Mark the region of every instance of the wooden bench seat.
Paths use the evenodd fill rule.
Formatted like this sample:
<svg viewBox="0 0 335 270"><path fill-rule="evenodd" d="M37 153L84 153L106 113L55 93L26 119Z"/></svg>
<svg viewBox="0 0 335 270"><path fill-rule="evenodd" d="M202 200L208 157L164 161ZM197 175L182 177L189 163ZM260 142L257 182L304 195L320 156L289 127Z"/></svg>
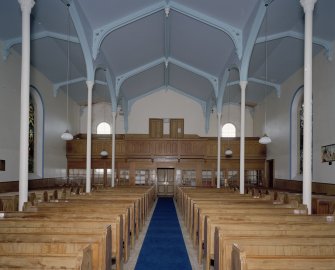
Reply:
<svg viewBox="0 0 335 270"><path fill-rule="evenodd" d="M27 205L25 208L25 211L49 211L52 206L53 210L51 211L62 211L62 209L66 208L68 209L64 211L73 211L77 212L78 209L73 208L79 207L81 211L90 211L95 212L99 211L104 212L109 211L117 213L118 211L123 212L125 224L129 223L129 227L130 233L132 237L132 246L134 246L135 237L138 240L139 231L139 227L137 226L140 222L138 214L138 210L135 206L135 203L131 201L127 201L98 199L96 200L92 198L88 199L82 198L82 199L77 198L73 198L66 200L59 200L46 203L44 202L34 206ZM129 214L123 211L128 208Z"/></svg>
<svg viewBox="0 0 335 270"><path fill-rule="evenodd" d="M330 257L316 256L253 256L249 256L242 252L236 251L235 252L234 258L239 256L240 264L240 268L237 263L234 266L233 270L317 270L333 270L335 266L335 256Z"/></svg>
<svg viewBox="0 0 335 270"><path fill-rule="evenodd" d="M292 236L252 236L248 237L244 236L227 237L221 236L219 240L220 250L221 253L215 253L214 262L214 270L230 270L236 268L232 265L238 262L238 257L234 258L232 255L234 244L251 256L335 256L335 237L322 237L302 236L298 237Z"/></svg>
<svg viewBox="0 0 335 270"><path fill-rule="evenodd" d="M213 232L211 235L211 226L206 230L206 218L214 216L220 216L232 214L240 214L241 216L252 215L259 215L257 214L266 215L287 215L291 214L292 215L296 213L297 209L279 208L271 208L273 207L265 208L252 208L252 204L251 206L244 209L240 208L232 209L234 208L226 208L215 210L217 209L212 209L207 212L204 211L204 219L200 221L198 218L199 226L198 235L195 236L199 238L194 242L199 244L198 250L200 259L201 258L202 252L202 244L206 238L206 234L210 234L212 240L214 237ZM304 211L303 214L307 214Z"/></svg>
<svg viewBox="0 0 335 270"><path fill-rule="evenodd" d="M80 263L86 267L90 266L90 269L106 269L106 265L100 264L103 262L98 260L98 254L93 254L101 244L101 237L84 234L80 235L76 234L72 235L71 234L47 235L42 234L39 232L27 234L27 233L16 234L4 233L0 233L0 255L3 256L9 255L36 256L52 256L56 258L59 256L66 256L80 258ZM55 267L58 263L55 258L54 263ZM48 267L52 267L51 263Z"/></svg>
<svg viewBox="0 0 335 270"><path fill-rule="evenodd" d="M195 218L197 218L198 213L199 209L213 209L232 208L236 209L243 208L278 208L299 209L303 209L307 212L307 207L303 205L293 204L274 204L268 200L248 199L250 198L238 199L237 201L236 197L234 200L230 199L226 199L224 200L220 199L207 201L207 200L203 201L201 200L191 201L191 207L187 223L190 230Z"/></svg>
<svg viewBox="0 0 335 270"><path fill-rule="evenodd" d="M273 212L277 215L281 214L302 215L307 215L307 209L304 207L293 208L281 207L277 206L275 207L271 205L264 205L260 204L258 205L250 204L244 205L246 204L239 204L238 207L233 207L230 205L225 204L221 205L219 203L218 207L211 205L200 205L202 206L195 205L195 211L196 213L193 218L189 229L192 239L197 240L195 243L199 243L198 239L192 237L197 235L201 236L202 230L201 231L201 225L203 229L204 218L202 217L209 216L220 216L224 215L235 214L234 213L246 216L250 213L254 214L269 214Z"/></svg>
<svg viewBox="0 0 335 270"><path fill-rule="evenodd" d="M232 250L224 250L220 243L220 239L230 238L251 237L259 236L260 237L284 237L288 236L303 237L328 237L335 238L335 229L334 224L303 223L298 224L294 222L289 223L285 222L279 223L269 223L261 222L259 223L252 223L238 224L234 223L230 224L214 224L208 225L215 233L214 244L211 239L208 233L207 236L207 242L204 243L205 265L204 269L209 269L211 259L214 259L214 265L215 263L215 258L217 258L223 254L230 254Z"/></svg>
<svg viewBox="0 0 335 270"><path fill-rule="evenodd" d="M134 223L134 216L130 214L129 205L121 206L120 207L116 206L111 207L111 204L94 203L90 204L86 203L73 203L75 202L66 203L50 202L41 204L31 207L26 207L26 213L34 213L36 212L45 217L52 213L53 217L66 215L69 218L81 218L85 219L90 218L105 219L107 220L113 217L121 215L123 216L123 234L122 238L124 243L124 249L125 261L127 261L129 256L129 252L130 244L134 245L135 238ZM12 213L12 217L16 215Z"/></svg>
<svg viewBox="0 0 335 270"><path fill-rule="evenodd" d="M111 263L111 259L114 255L116 258L117 269L122 269L122 265L121 254L118 254L117 250L113 252L113 248L116 249L117 242L112 235L112 226L108 223L104 221L88 221L90 220L83 221L58 219L47 220L32 218L0 218L0 234L3 238L10 234L18 237L21 235L27 234L32 236L31 241L35 240L41 242L39 235L49 235L49 240L60 238L65 239L68 241L77 241L82 242L87 241L92 244L93 261L94 265L99 265L98 269L110 269ZM122 250L120 241L118 250ZM99 244L95 245L96 240Z"/></svg>
<svg viewBox="0 0 335 270"><path fill-rule="evenodd" d="M0 269L24 269L28 270L39 269L51 269L81 270L91 270L93 269L88 259L81 254L65 255L47 255L11 254L6 254L4 255L0 254Z"/></svg>
<svg viewBox="0 0 335 270"><path fill-rule="evenodd" d="M139 232L142 228L146 219L148 210L144 208L143 203L143 201L141 201L142 197L136 196L129 196L127 197L119 194L119 195L108 194L96 193L89 193L91 194L86 194L71 196L66 198L66 201L74 201L72 200L79 201L90 201L88 202L97 201L97 202L101 201L118 204L128 203L132 203L134 204L134 208L136 227L136 231Z"/></svg>

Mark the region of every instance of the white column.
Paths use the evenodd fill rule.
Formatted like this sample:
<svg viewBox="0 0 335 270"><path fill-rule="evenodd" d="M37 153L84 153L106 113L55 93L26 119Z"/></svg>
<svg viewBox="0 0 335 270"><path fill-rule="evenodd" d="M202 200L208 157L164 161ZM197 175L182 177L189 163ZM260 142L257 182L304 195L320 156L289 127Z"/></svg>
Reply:
<svg viewBox="0 0 335 270"><path fill-rule="evenodd" d="M221 168L220 170L221 162L221 127L221 112L217 112L217 141L218 139L217 144L217 188L220 188L220 174Z"/></svg>
<svg viewBox="0 0 335 270"><path fill-rule="evenodd" d="M304 9L305 15L305 45L304 68L304 110L303 149L303 203L307 206L309 215L311 213L311 204L312 182L312 44L312 40L313 36L312 32L313 28L313 14L314 6L317 0L299 0Z"/></svg>
<svg viewBox="0 0 335 270"><path fill-rule="evenodd" d="M245 92L247 84L247 81L240 81L241 93L241 118L240 137L240 194L244 194L244 183L245 175L244 177L245 159Z"/></svg>
<svg viewBox="0 0 335 270"><path fill-rule="evenodd" d="M29 135L29 95L30 73L30 16L31 10L35 4L34 0L18 0L21 7L22 15L22 52L21 75L21 102L20 109L21 107L20 118L20 138L19 179L19 211L22 211L24 203L28 201L28 161Z"/></svg>
<svg viewBox="0 0 335 270"><path fill-rule="evenodd" d="M114 187L115 185L115 153L115 126L116 116L116 112L113 111L112 114L112 132L112 178L111 187Z"/></svg>
<svg viewBox="0 0 335 270"><path fill-rule="evenodd" d="M92 91L94 83L93 81L86 81L86 82L88 89L88 96L87 105L88 109L87 114L87 143L86 162L86 193L89 193L91 190L91 136L92 130L91 126L92 118Z"/></svg>

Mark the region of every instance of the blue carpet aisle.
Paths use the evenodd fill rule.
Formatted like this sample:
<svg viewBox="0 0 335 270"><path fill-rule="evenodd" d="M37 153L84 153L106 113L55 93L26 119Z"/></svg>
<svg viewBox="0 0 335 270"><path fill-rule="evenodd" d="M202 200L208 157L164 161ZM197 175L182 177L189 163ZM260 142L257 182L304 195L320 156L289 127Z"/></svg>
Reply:
<svg viewBox="0 0 335 270"><path fill-rule="evenodd" d="M155 209L146 235L134 270L192 270L191 266L178 220L174 203L172 198L159 198Z"/></svg>

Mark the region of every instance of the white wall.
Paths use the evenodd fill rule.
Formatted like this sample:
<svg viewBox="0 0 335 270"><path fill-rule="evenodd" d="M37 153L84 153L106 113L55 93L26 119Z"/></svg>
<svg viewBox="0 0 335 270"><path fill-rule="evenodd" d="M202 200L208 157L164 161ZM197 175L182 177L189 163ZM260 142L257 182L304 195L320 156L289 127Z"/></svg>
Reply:
<svg viewBox="0 0 335 270"><path fill-rule="evenodd" d="M0 181L5 181L18 180L19 176L19 150L20 118L20 89L21 57L12 50L6 62L0 59L0 124L1 128L0 135L0 159L6 160L6 171L0 171ZM32 67L30 84L35 86L41 94L43 100L45 113L44 146L44 177L55 177L64 176L66 167L65 142L59 138L66 128L66 97L61 90L56 98L53 95L53 90L51 82L43 75ZM72 123L78 123L79 107L72 102L70 102L69 118ZM29 178L34 178L41 177L41 175L30 175ZM78 129L78 125L71 131L77 133ZM2 44L0 44L0 48L2 51Z"/></svg>
<svg viewBox="0 0 335 270"><path fill-rule="evenodd" d="M333 119L335 111L334 107L335 93L335 61L329 62L326 58L322 51L321 53L314 57L313 62L313 180L318 182L331 183L335 183L335 164L330 166L326 163L321 163L321 146L335 143L335 127ZM302 68L282 84L281 98L277 98L274 92L267 99L267 129L272 141L268 148L268 159L275 159L275 178L284 179L290 179L290 117L291 103L294 97L295 92L303 85L303 69ZM263 131L264 115L263 105L255 108L254 125L255 136L261 135ZM299 179L299 176L295 176L294 179Z"/></svg>
<svg viewBox="0 0 335 270"><path fill-rule="evenodd" d="M131 108L128 119L128 134L149 134L149 118L184 118L184 134L196 134L200 136L217 136L217 118L215 110L210 116L210 122L208 134L205 131L205 119L203 110L199 103L172 90L160 90L142 98L136 101ZM96 133L96 125L105 119L108 123L112 124L111 109L110 104L104 103L100 103L92 105L92 132ZM240 133L240 106L231 103L230 108L230 122L236 125L238 137ZM253 136L253 117L250 111L246 109L246 136ZM116 122L116 134L125 134L124 125L124 117L121 115L117 115ZM81 133L86 133L87 109L86 107L82 109L80 124L80 129ZM224 106L222 114L222 124L228 122L228 106ZM168 125L164 124L164 133L168 135Z"/></svg>

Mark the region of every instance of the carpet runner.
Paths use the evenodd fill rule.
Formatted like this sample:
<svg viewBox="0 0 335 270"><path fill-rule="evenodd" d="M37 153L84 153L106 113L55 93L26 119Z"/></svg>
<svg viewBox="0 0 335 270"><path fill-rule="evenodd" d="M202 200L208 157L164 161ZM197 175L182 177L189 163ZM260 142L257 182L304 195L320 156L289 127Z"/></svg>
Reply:
<svg viewBox="0 0 335 270"><path fill-rule="evenodd" d="M134 270L191 270L191 266L181 230L177 216L175 206L172 198L158 198L157 204L155 209L146 235Z"/></svg>

